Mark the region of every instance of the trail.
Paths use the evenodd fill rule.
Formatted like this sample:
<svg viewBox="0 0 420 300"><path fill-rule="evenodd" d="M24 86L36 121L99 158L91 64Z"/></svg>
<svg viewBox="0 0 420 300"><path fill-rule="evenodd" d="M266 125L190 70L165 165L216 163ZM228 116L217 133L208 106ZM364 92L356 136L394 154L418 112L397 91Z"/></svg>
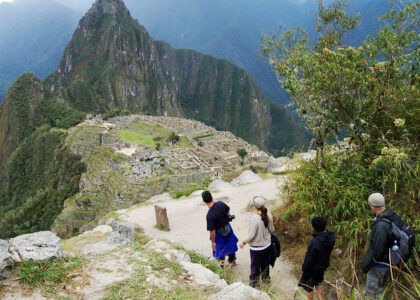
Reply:
<svg viewBox="0 0 420 300"><path fill-rule="evenodd" d="M181 245L187 249L193 249L206 256L212 256L211 245L206 227L206 221L205 217L208 210L207 206L203 203L200 194L196 194L185 199L163 201L158 203L159 206L166 207L171 230L167 232L159 230L154 227L156 223L155 218L154 205L139 206L123 211L121 218L126 221L141 226L147 235L157 239L166 239L173 243ZM270 203L270 207L282 205L283 201L279 194L279 189L283 184L286 178L285 176L274 176L260 182L236 187L223 191L213 193L215 200L222 200L230 206L231 212L237 217L231 224L236 235L240 242L247 237L251 213L247 209L247 205L252 197L260 195L268 199ZM279 299L293 299L294 289L298 281L292 271L293 267L292 263L281 257L270 271L272 285L280 292ZM237 280L248 283L250 268L250 262L249 245L237 251L237 261L238 265L233 269Z"/></svg>

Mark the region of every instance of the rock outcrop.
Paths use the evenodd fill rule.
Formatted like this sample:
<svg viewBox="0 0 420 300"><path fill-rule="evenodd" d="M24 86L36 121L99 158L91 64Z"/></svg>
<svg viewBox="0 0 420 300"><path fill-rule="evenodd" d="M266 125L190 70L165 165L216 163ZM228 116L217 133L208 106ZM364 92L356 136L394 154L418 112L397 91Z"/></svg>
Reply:
<svg viewBox="0 0 420 300"><path fill-rule="evenodd" d="M250 184L253 183L260 182L263 180L260 176L249 170L246 170L238 177L233 180L232 180L231 184L236 185Z"/></svg>
<svg viewBox="0 0 420 300"><path fill-rule="evenodd" d="M271 300L267 293L257 290L241 282L236 282L225 287L216 295L214 299L221 300L235 300L239 299L254 300Z"/></svg>
<svg viewBox="0 0 420 300"><path fill-rule="evenodd" d="M225 181L221 179L218 179L214 181L209 185L208 190L212 192L221 191L231 189L233 188L233 185L231 183L225 182Z"/></svg>
<svg viewBox="0 0 420 300"><path fill-rule="evenodd" d="M267 171L271 173L281 173L287 171L290 167L289 165L291 161L291 158L287 157L275 158L271 156L268 160L267 163Z"/></svg>
<svg viewBox="0 0 420 300"><path fill-rule="evenodd" d="M62 258L66 256L66 254L63 248L60 238L53 233L48 231L34 233L22 235L15 238L10 239L9 244L9 251L13 254L21 261L41 261L50 259L55 258Z"/></svg>
<svg viewBox="0 0 420 300"><path fill-rule="evenodd" d="M13 260L8 250L9 248L9 244L8 242L4 240L0 240L0 280L6 278L8 275L13 265Z"/></svg>

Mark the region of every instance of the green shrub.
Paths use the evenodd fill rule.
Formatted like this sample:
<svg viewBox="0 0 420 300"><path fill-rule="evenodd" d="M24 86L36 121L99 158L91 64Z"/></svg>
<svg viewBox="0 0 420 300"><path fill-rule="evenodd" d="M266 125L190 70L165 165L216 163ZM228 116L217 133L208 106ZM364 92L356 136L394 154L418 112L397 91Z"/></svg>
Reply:
<svg viewBox="0 0 420 300"><path fill-rule="evenodd" d="M325 163L325 169L317 167L314 161L304 163L300 170L292 175L291 180L286 187L290 200L288 207L282 213L280 222L297 224L295 228L287 228L294 232L293 238L302 240L307 231L310 218L320 215L327 218L331 229L338 235L340 245L361 246L367 243L372 214L367 203L367 199L370 194L378 191L384 193L387 199L387 204L391 207L413 226L414 230L419 233L420 223L416 217L419 207L418 198L412 196L416 194L411 188L417 189L420 184L417 171L412 167L419 161L407 162L398 169L394 171L393 180L388 179L392 171L383 166L380 172L378 168L357 151L350 154L336 154L327 156ZM414 172L410 177L409 172Z"/></svg>
<svg viewBox="0 0 420 300"><path fill-rule="evenodd" d="M202 190L206 189L211 182L211 180L210 178L206 178L200 183L196 183L192 184L181 190L176 192L174 196L175 199L178 199L182 197L183 196L188 196L192 194L194 192L198 190Z"/></svg>
<svg viewBox="0 0 420 300"><path fill-rule="evenodd" d="M105 120L119 116L126 116L131 114L128 110L115 108L106 112L102 115L102 119Z"/></svg>

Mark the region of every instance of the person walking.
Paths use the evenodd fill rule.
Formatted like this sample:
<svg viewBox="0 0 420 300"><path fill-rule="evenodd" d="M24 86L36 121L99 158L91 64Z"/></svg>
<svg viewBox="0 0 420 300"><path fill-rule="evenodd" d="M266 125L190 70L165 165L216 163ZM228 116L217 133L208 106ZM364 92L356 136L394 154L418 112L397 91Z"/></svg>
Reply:
<svg viewBox="0 0 420 300"><path fill-rule="evenodd" d="M207 224L207 229L210 233L211 246L213 251L213 255L224 267L226 255L228 258L228 263L234 266L236 263L236 253L238 249L237 244L238 240L234 233L232 228L229 222L233 219L230 215L230 208L222 201L214 202L213 197L209 191L203 191L202 196L203 201L208 206L209 210L206 216Z"/></svg>
<svg viewBox="0 0 420 300"><path fill-rule="evenodd" d="M251 269L250 280L250 287L256 287L260 281L269 282L270 278L269 273L269 268L271 249L271 235L274 231L273 218L271 214L266 207L266 199L261 196L255 196L250 203L254 210L251 217L248 237L240 244L241 250L246 244L250 244Z"/></svg>
<svg viewBox="0 0 420 300"><path fill-rule="evenodd" d="M319 299L323 299L323 290L322 285L324 278L324 274L330 263L330 259L331 253L335 244L335 234L326 230L327 221L321 217L317 217L312 219L311 223L313 228L313 237L308 247L302 267L302 275L298 285L304 289L307 293L307 298L310 300L314 299L314 289L315 287Z"/></svg>

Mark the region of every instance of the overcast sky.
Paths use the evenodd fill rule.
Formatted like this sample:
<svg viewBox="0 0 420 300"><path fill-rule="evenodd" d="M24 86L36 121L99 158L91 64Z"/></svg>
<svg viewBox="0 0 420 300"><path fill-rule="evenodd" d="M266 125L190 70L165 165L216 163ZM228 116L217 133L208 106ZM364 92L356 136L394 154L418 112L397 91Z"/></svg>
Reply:
<svg viewBox="0 0 420 300"><path fill-rule="evenodd" d="M54 0L65 5L69 7L74 9L81 10L85 11L90 8L91 4L95 1L93 0ZM311 1L309 0L288 0L291 2L304 3L302 2ZM0 3L5 2L12 2L15 0L0 0ZM200 1L202 0L197 0ZM175 1L177 0L173 0ZM313 1L315 0L311 0Z"/></svg>

